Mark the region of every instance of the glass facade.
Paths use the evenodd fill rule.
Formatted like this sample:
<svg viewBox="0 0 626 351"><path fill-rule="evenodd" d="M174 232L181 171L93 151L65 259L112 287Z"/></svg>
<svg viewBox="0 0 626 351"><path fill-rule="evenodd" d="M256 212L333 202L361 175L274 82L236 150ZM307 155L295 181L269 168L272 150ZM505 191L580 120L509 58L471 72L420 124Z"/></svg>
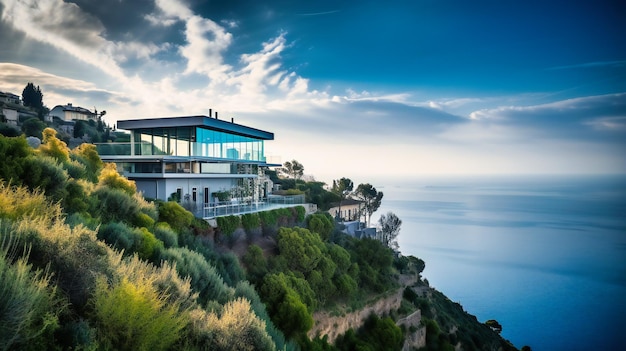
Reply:
<svg viewBox="0 0 626 351"><path fill-rule="evenodd" d="M134 149L135 155L159 155L208 157L238 161L249 161L264 162L264 141L260 139L197 127L177 127L175 128L156 128L138 129L134 131L135 144Z"/></svg>

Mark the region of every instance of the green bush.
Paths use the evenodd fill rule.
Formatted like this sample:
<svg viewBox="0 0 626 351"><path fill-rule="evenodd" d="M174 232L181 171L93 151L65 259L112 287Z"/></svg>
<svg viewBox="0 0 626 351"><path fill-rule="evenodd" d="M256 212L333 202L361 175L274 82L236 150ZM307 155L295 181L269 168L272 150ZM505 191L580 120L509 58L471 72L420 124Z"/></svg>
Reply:
<svg viewBox="0 0 626 351"><path fill-rule="evenodd" d="M259 282L262 278L268 271L268 266L266 258L264 257L263 250L258 245L254 245L254 244L249 246L246 252L242 258L242 262L245 266L247 271L247 277L251 282L255 283Z"/></svg>
<svg viewBox="0 0 626 351"><path fill-rule="evenodd" d="M304 335L312 326L312 320L311 311L315 309L315 302L313 292L308 285L307 281L303 279L279 273L280 274L269 274L264 277L259 293L268 308L268 311L275 325L279 327L284 333L287 338Z"/></svg>
<svg viewBox="0 0 626 351"><path fill-rule="evenodd" d="M33 154L33 149L28 144L24 137L10 137L0 136L0 155L2 155L3 159L0 163L0 179L1 179L14 185L21 185L24 179L24 166L25 160L28 156Z"/></svg>
<svg viewBox="0 0 626 351"><path fill-rule="evenodd" d="M89 198L83 182L79 180L69 179L66 185L66 195L62 202L63 207L67 213L85 212L90 208Z"/></svg>
<svg viewBox="0 0 626 351"><path fill-rule="evenodd" d="M59 326L58 314L63 311L64 306L56 295L56 290L50 283L51 276L45 272L32 270L31 266L27 262L28 253L13 263L9 253L11 250L7 231L3 230L1 239L3 244L0 248L0 346L6 350L11 349L32 350L47 349L53 346L53 333Z"/></svg>
<svg viewBox="0 0 626 351"><path fill-rule="evenodd" d="M303 222L305 218L306 213L306 209L302 206L297 206L294 208L296 212L296 221L299 223Z"/></svg>
<svg viewBox="0 0 626 351"><path fill-rule="evenodd" d="M170 248L161 252L161 259L177 264L174 266L181 277L190 277L193 290L199 293L199 301L203 305L212 300L224 303L233 296L233 290L227 286L213 265L209 264L203 256L196 252L185 248Z"/></svg>
<svg viewBox="0 0 626 351"><path fill-rule="evenodd" d="M220 313L207 313L202 310L195 310L191 312L192 326L191 345L186 345L186 348L194 348L204 350L230 350L237 351L241 350L245 351L262 350L275 350L276 346L266 331L266 324L256 316L250 309L250 303L241 297L233 301L228 302Z"/></svg>
<svg viewBox="0 0 626 351"><path fill-rule="evenodd" d="M192 213L188 211L176 202L170 201L166 202L159 202L158 207L158 221L168 223L172 229L179 233L185 229L189 227L192 222L194 217Z"/></svg>
<svg viewBox="0 0 626 351"><path fill-rule="evenodd" d="M146 214L142 212L140 212L135 214L132 224L138 227L152 228L154 226L155 222L153 218Z"/></svg>
<svg viewBox="0 0 626 351"><path fill-rule="evenodd" d="M100 226L97 235L99 239L103 240L110 245L120 250L123 250L130 254L135 244L139 239L136 232L126 224L119 222L109 222Z"/></svg>
<svg viewBox="0 0 626 351"><path fill-rule="evenodd" d="M340 350L373 350L371 351L401 350L404 343L404 337L402 331L390 317L380 318L372 313L366 320L362 327L356 333L351 329L343 335L337 338L335 345Z"/></svg>
<svg viewBox="0 0 626 351"><path fill-rule="evenodd" d="M333 219L326 215L317 213L319 214L313 214L307 217L307 228L311 231L319 234L323 241L327 241L332 233L334 229L334 224Z"/></svg>
<svg viewBox="0 0 626 351"><path fill-rule="evenodd" d="M241 223L244 229L249 233L254 229L256 229L260 227L261 223L261 221L258 213L252 213L248 214L243 214L241 218Z"/></svg>
<svg viewBox="0 0 626 351"><path fill-rule="evenodd" d="M178 247L178 234L172 230L168 223L162 222L158 222L155 226L153 231L156 238L160 240L164 243L164 247L167 248L174 247Z"/></svg>
<svg viewBox="0 0 626 351"><path fill-rule="evenodd" d="M231 236L235 231L241 224L241 220L238 216L230 215L229 216L217 217L217 225L222 235Z"/></svg>
<svg viewBox="0 0 626 351"><path fill-rule="evenodd" d="M28 186L31 190L38 189L42 189L46 195L57 201L62 200L66 195L65 187L68 179L68 174L57 162L54 158L43 156L29 156L24 161L24 173L23 184Z"/></svg>
<svg viewBox="0 0 626 351"><path fill-rule="evenodd" d="M235 289L235 298L244 298L250 302L251 308L254 312L266 325L266 330L276 346L276 350L294 350L296 346L292 343L286 342L284 334L274 325L269 316L265 305L261 300L255 288L248 281L243 281L238 283Z"/></svg>
<svg viewBox="0 0 626 351"><path fill-rule="evenodd" d="M188 322L186 315L179 313L178 308L175 304L167 303L167 296L155 290L149 281L130 281L124 277L117 285L109 286L103 278L98 283L94 298L94 310L97 321L100 340L109 348L123 350L168 350L181 336L181 332Z"/></svg>
<svg viewBox="0 0 626 351"><path fill-rule="evenodd" d="M96 183L98 179L99 174L104 165L98 153L95 145L91 144L83 143L71 151L70 157L81 163L85 166L87 173L87 177L91 182Z"/></svg>
<svg viewBox="0 0 626 351"><path fill-rule="evenodd" d="M138 254L140 258L148 260L154 257L160 253L163 249L163 243L159 240L146 228L142 227L142 228L134 228L135 236L136 240L133 246L134 251Z"/></svg>
<svg viewBox="0 0 626 351"><path fill-rule="evenodd" d="M104 187L100 187L94 191L93 195L96 200L92 213L94 213L101 218L102 222L121 221L128 223L132 223L135 219L135 217L139 210L138 206L131 196L119 189Z"/></svg>
<svg viewBox="0 0 626 351"><path fill-rule="evenodd" d="M63 290L73 308L79 312L83 309L95 286L95 279L97 272L107 273L110 269L107 259L110 249L103 243L97 239L95 232L81 225L71 227L65 224L62 218L52 219L45 217L34 219L24 219L12 225L11 230L21 245L31 245L30 261L34 267L41 269L47 267L55 273L55 281L58 287Z"/></svg>
<svg viewBox="0 0 626 351"><path fill-rule="evenodd" d="M269 210L271 211L267 211L259 212L259 217L261 220L261 224L265 227L272 227L276 226L277 214L274 210Z"/></svg>
<svg viewBox="0 0 626 351"><path fill-rule="evenodd" d="M62 165L64 169L68 172L68 174L71 178L78 179L85 179L87 174L87 171L85 165L77 161L69 159L69 160L63 163Z"/></svg>

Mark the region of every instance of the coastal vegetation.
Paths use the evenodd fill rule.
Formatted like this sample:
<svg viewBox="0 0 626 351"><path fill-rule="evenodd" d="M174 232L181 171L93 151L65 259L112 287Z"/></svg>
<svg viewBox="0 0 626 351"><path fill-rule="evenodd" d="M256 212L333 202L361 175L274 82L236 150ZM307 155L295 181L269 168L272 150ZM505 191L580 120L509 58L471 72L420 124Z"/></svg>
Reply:
<svg viewBox="0 0 626 351"><path fill-rule="evenodd" d="M218 217L216 229L195 217L176 201L149 201L137 192L135 184L119 174L114 166L101 161L93 145L87 144L71 149L57 135L55 130L48 128L42 131L42 144L36 148L31 147L24 136L0 137L0 250L0 350L33 350L48 349L97 350L101 349L142 350L181 349L192 350L398 350L403 347L406 336L420 328L426 328L426 349L444 349L459 344L464 349L484 349L502 339L486 325L473 320L434 290L427 288L419 277L425 263L418 258L401 256L393 250L401 221L388 214L389 228L386 242L371 238L359 239L341 233L339 226L328 213L320 212L307 216L300 206L237 216ZM398 289L405 289L401 308L369 316L359 327L349 329L331 343L323 336L311 337L306 333L316 324L313 316L316 311L330 311L338 317L356 311ZM333 196L331 191L321 191L318 182L303 182L296 173L293 188L325 203ZM424 315L423 324L409 328L396 325L397 320L418 310ZM401 277L411 276L416 285L405 287Z"/></svg>

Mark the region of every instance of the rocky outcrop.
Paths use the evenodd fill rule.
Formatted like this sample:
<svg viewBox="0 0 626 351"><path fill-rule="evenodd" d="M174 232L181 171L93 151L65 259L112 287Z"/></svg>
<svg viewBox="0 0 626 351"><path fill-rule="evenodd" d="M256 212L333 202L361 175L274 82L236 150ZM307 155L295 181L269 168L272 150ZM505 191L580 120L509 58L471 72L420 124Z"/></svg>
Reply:
<svg viewBox="0 0 626 351"><path fill-rule="evenodd" d="M315 312L313 316L315 324L308 334L310 338L327 336L328 342L332 344L339 335L343 334L351 328L355 330L361 326L370 314L374 314L380 316L386 315L391 311L399 308L402 300L402 294L404 287L387 296L381 298L359 310L347 313L341 316L332 316L329 312L325 311Z"/></svg>
<svg viewBox="0 0 626 351"><path fill-rule="evenodd" d="M426 346L426 328L420 325L421 319L421 312L422 311L418 310L410 315L397 321L396 325L400 326L404 326L407 331L402 351L407 351L420 348Z"/></svg>
<svg viewBox="0 0 626 351"><path fill-rule="evenodd" d="M322 337L326 336L329 343L333 343L338 336L344 334L347 330L351 329L355 330L362 326L364 322L371 313L380 316L388 315L390 311L397 310L401 305L404 288L413 284L417 281L417 276L413 275L402 275L399 280L403 286L356 311L346 313L340 316L333 316L327 311L319 311L314 313L313 317L315 324L308 333L309 338L313 338L317 336ZM407 331L410 326L418 327L421 316L420 310L411 315L398 321L397 326L400 321L407 326ZM425 346L425 330L422 337L416 337L423 340Z"/></svg>

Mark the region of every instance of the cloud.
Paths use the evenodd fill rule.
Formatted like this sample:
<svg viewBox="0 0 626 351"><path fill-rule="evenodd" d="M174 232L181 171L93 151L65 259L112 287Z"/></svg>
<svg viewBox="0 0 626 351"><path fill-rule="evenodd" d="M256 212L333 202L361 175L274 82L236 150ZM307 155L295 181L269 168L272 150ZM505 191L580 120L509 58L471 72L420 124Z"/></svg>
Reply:
<svg viewBox="0 0 626 351"><path fill-rule="evenodd" d="M589 62L571 65L559 66L548 68L548 70L561 70L581 68L604 67L622 67L626 66L626 60L616 60L614 61L599 61Z"/></svg>
<svg viewBox="0 0 626 351"><path fill-rule="evenodd" d="M0 80L3 84L2 89L8 91L20 94L28 82L34 82L41 87L44 97L44 101L47 105L51 103L55 105L68 102L66 96L78 97L83 97L85 102L95 100L105 100L114 99L117 93L98 88L96 85L90 82L58 76L44 72L38 69L22 65L10 63L0 63Z"/></svg>
<svg viewBox="0 0 626 351"><path fill-rule="evenodd" d="M492 109L484 109L472 112L469 117L473 120L494 123L505 126L522 127L532 131L537 136L590 138L625 137L623 128L610 126L620 125L626 115L626 93L620 93L577 98L530 106L505 106Z"/></svg>
<svg viewBox="0 0 626 351"><path fill-rule="evenodd" d="M181 55L187 59L187 67L184 73L198 73L205 74L212 79L220 82L226 79L226 72L230 70L230 66L223 63L223 53L230 46L232 39L232 35L224 30L224 28L220 26L212 20L202 18L198 16L193 16L186 21L186 28L185 32L187 44L179 48Z"/></svg>
<svg viewBox="0 0 626 351"><path fill-rule="evenodd" d="M302 13L296 15L300 16L319 16L332 14L340 12L339 10L330 10L332 11L328 11L309 13Z"/></svg>

